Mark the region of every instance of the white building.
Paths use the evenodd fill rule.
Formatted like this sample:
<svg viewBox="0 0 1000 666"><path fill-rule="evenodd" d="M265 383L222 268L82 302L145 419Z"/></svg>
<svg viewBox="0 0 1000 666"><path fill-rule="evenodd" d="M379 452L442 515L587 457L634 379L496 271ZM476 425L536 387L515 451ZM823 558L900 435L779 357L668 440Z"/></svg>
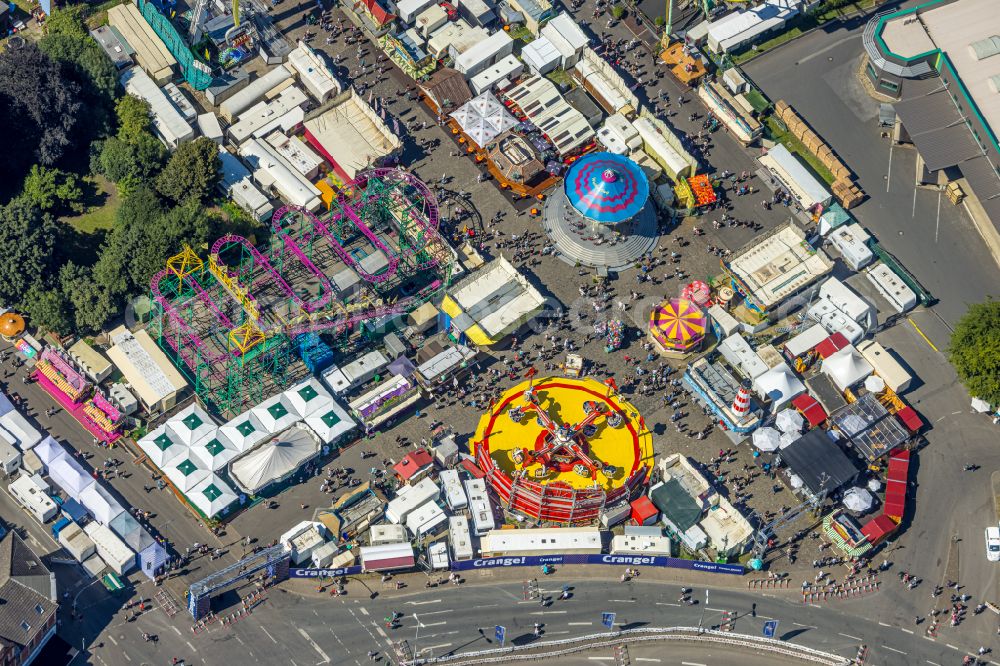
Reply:
<svg viewBox="0 0 1000 666"><path fill-rule="evenodd" d="M642 149L643 141L639 132L627 118L622 113L615 113L606 118L603 125L597 132L597 137L602 146L609 152L626 156L635 151Z"/></svg>
<svg viewBox="0 0 1000 666"><path fill-rule="evenodd" d="M609 114L621 112L630 115L640 108L639 100L615 68L592 49L588 47L583 50L582 55L571 71L572 74Z"/></svg>
<svg viewBox="0 0 1000 666"><path fill-rule="evenodd" d="M407 531L405 525L395 524L382 524L372 526L369 531L369 545L373 546L386 544L403 542L408 539Z"/></svg>
<svg viewBox="0 0 1000 666"><path fill-rule="evenodd" d="M446 502L449 508L453 511L459 511L468 507L468 500L457 471L453 469L445 469L438 475L443 488Z"/></svg>
<svg viewBox="0 0 1000 666"><path fill-rule="evenodd" d="M489 36L489 32L480 26L471 26L465 19L460 18L454 22L450 22L433 33L427 43L427 50L434 58L443 59L448 56L453 60L476 44L484 40Z"/></svg>
<svg viewBox="0 0 1000 666"><path fill-rule="evenodd" d="M465 481L465 487L469 503L469 510L472 520L472 530L477 536L481 536L495 529L496 525L492 507L487 493L485 480L481 479L470 479Z"/></svg>
<svg viewBox="0 0 1000 666"><path fill-rule="evenodd" d="M251 137L260 139L275 131L285 133L303 122L304 116L303 106L308 100L305 92L297 86L291 85L283 90L277 97L269 100L262 100L239 115L238 121L229 127L228 135L234 144L239 146Z"/></svg>
<svg viewBox="0 0 1000 666"><path fill-rule="evenodd" d="M143 328L133 334L124 326L120 326L109 333L112 345L107 351L108 356L121 372L128 387L135 393L143 407L149 413L160 413L171 409L176 402L178 394L188 387L188 383Z"/></svg>
<svg viewBox="0 0 1000 666"><path fill-rule="evenodd" d="M303 207L311 211L317 209L321 204L321 191L297 171L268 144L257 139L251 138L242 144L239 149L240 154L251 168L255 181L267 191L273 191L290 204Z"/></svg>
<svg viewBox="0 0 1000 666"><path fill-rule="evenodd" d="M781 144L776 144L758 159L762 165L798 203L805 210L810 210L817 206L826 206L832 199L832 193L827 189L826 185L813 176L804 165Z"/></svg>
<svg viewBox="0 0 1000 666"><path fill-rule="evenodd" d="M293 77L291 72L284 65L279 65L256 79L220 104L220 116L231 124L237 117L263 97L271 90L287 84Z"/></svg>
<svg viewBox="0 0 1000 666"><path fill-rule="evenodd" d="M517 56L510 54L473 77L469 82L470 89L477 95L495 89L506 89L524 72L524 63Z"/></svg>
<svg viewBox="0 0 1000 666"><path fill-rule="evenodd" d="M323 159L297 136L289 136L280 131L275 131L266 137L266 141L290 164L302 175L311 181L315 180L320 174L320 167L325 163Z"/></svg>
<svg viewBox="0 0 1000 666"><path fill-rule="evenodd" d="M235 156L230 153L224 146L220 146L219 150L221 178L218 187L225 195L255 218L259 220L269 217L273 211L269 198L260 191L253 181L249 169Z"/></svg>
<svg viewBox="0 0 1000 666"><path fill-rule="evenodd" d="M684 148L680 141L665 123L648 114L644 114L631 123L641 140L642 148L664 171L671 180L677 182L681 179L694 175L697 169L697 160L688 152Z"/></svg>
<svg viewBox="0 0 1000 666"><path fill-rule="evenodd" d="M106 564L117 574L124 575L136 566L135 553L108 527L92 521L83 528L85 532L95 545L97 553Z"/></svg>
<svg viewBox="0 0 1000 666"><path fill-rule="evenodd" d="M486 557L557 554L598 554L602 552L602 531L591 527L570 528L558 528L508 529L492 530L482 537L480 543L481 554Z"/></svg>
<svg viewBox="0 0 1000 666"><path fill-rule="evenodd" d="M451 546L452 558L457 561L472 559L474 554L468 520L465 516L453 516L449 518L449 539Z"/></svg>
<svg viewBox="0 0 1000 666"><path fill-rule="evenodd" d="M455 59L454 68L469 79L513 52L514 42L505 31L499 30L462 53Z"/></svg>
<svg viewBox="0 0 1000 666"><path fill-rule="evenodd" d="M407 515L406 520L406 526L412 536L418 540L443 530L447 523L447 517L434 500L425 503Z"/></svg>
<svg viewBox="0 0 1000 666"><path fill-rule="evenodd" d="M874 261L874 255L867 245L867 241L872 237L858 223L854 223L836 228L829 234L828 239L833 246L837 248L845 262L852 270L859 271Z"/></svg>
<svg viewBox="0 0 1000 666"><path fill-rule="evenodd" d="M396 524L403 523L409 514L426 503L437 498L440 493L440 489L436 483L428 477L415 484L400 487L396 497L387 504L385 515L387 520Z"/></svg>
<svg viewBox="0 0 1000 666"><path fill-rule="evenodd" d="M643 526L625 525L624 534L613 536L610 550L611 554L662 556L671 556L671 540L663 534L662 528L658 526Z"/></svg>
<svg viewBox="0 0 1000 666"><path fill-rule="evenodd" d="M561 54L547 37L541 36L522 47L521 57L532 73L539 76L544 75L553 70L560 64Z"/></svg>
<svg viewBox="0 0 1000 666"><path fill-rule="evenodd" d="M36 474L31 476L25 475L20 476L8 485L8 491L13 498L39 522L44 523L53 518L58 512L57 506L48 493L49 486L40 475Z"/></svg>
<svg viewBox="0 0 1000 666"><path fill-rule="evenodd" d="M288 54L288 64L298 75L300 82L319 103L324 103L331 97L340 93L343 88L322 56L307 44L300 40L297 47Z"/></svg>
<svg viewBox="0 0 1000 666"><path fill-rule="evenodd" d="M866 277L898 313L906 312L916 306L917 302L916 294L890 269L883 262L878 262L865 272Z"/></svg>
<svg viewBox="0 0 1000 666"><path fill-rule="evenodd" d="M715 53L728 53L753 42L766 33L782 28L788 20L798 14L801 6L800 0L766 0L761 4L745 10L739 10L711 23L708 28L707 41L709 49Z"/></svg>
<svg viewBox="0 0 1000 666"><path fill-rule="evenodd" d="M150 105L153 129L158 138L171 150L175 149L180 143L193 139L195 135L194 129L177 109L168 97L142 69L132 68L122 73L121 82L126 92L140 99L144 100Z"/></svg>
<svg viewBox="0 0 1000 666"><path fill-rule="evenodd" d="M831 277L821 284L816 298L806 312L808 318L820 324L830 334L841 332L853 345L873 330L877 323L875 306L864 298L857 294L837 278Z"/></svg>
<svg viewBox="0 0 1000 666"><path fill-rule="evenodd" d="M560 66L564 69L568 69L574 66L581 58L584 50L589 44L590 39L568 13L560 13L547 22L540 30L540 35L550 41L560 55Z"/></svg>

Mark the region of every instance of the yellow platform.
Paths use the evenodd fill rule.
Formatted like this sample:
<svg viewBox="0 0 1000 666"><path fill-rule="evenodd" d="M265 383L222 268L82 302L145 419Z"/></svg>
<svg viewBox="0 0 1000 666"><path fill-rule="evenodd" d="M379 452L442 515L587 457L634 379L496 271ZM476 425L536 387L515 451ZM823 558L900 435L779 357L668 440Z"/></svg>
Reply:
<svg viewBox="0 0 1000 666"><path fill-rule="evenodd" d="M623 417L623 423L617 428L611 427L602 416L596 421L597 433L587 440L588 455L603 466L613 466L618 469L610 478L600 471L595 475L598 486L609 491L619 487L642 465L653 467L652 437L635 406L620 397L608 397L609 387L592 379L550 377L533 382L540 406L556 424L578 424L587 417L582 404L586 401L595 401L600 405L607 404ZM491 411L482 416L473 441L478 445L485 443L495 464L509 476L523 468L514 461L514 451L517 447L533 450L549 435L530 410L518 423L509 418L510 408L527 405L524 394L530 383L525 381L504 393ZM548 470L547 476L537 476L542 464L534 463L524 467L527 476L536 481L547 483L562 482L580 489L592 487L593 480L572 471Z"/></svg>

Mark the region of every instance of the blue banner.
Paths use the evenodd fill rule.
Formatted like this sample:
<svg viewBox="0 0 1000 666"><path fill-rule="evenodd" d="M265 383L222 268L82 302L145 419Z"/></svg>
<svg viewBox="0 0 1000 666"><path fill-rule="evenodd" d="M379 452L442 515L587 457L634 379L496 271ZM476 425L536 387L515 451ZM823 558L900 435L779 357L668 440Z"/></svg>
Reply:
<svg viewBox="0 0 1000 666"><path fill-rule="evenodd" d="M333 569L299 568L291 568L289 571L289 578L328 578L360 574L363 570L361 565Z"/></svg>

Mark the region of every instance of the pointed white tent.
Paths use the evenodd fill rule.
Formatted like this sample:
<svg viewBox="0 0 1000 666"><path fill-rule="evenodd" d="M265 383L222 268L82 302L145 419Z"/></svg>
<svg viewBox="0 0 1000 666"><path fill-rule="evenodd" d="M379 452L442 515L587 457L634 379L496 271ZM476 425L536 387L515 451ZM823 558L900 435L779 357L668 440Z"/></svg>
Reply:
<svg viewBox="0 0 1000 666"><path fill-rule="evenodd" d="M189 447L202 440L206 440L214 436L217 427L208 414L198 404L192 404L169 419L166 423L166 427L174 441Z"/></svg>
<svg viewBox="0 0 1000 666"><path fill-rule="evenodd" d="M80 493L78 500L88 511L99 524L107 525L125 510L110 493L98 483L94 483Z"/></svg>
<svg viewBox="0 0 1000 666"><path fill-rule="evenodd" d="M253 408L250 413L262 424L266 431L272 435L280 433L300 419L287 397L283 394L277 394Z"/></svg>
<svg viewBox="0 0 1000 666"><path fill-rule="evenodd" d="M271 436L268 430L255 416L251 410L237 416L219 428L220 438L224 438L234 446L238 452L244 452Z"/></svg>
<svg viewBox="0 0 1000 666"><path fill-rule="evenodd" d="M766 452L772 452L778 450L780 443L780 433L772 427L761 427L752 432L752 438L753 445L760 450Z"/></svg>
<svg viewBox="0 0 1000 666"><path fill-rule="evenodd" d="M305 419L305 424L313 430L324 444L329 444L336 441L357 427L356 423L344 408L333 400L327 410L317 412Z"/></svg>
<svg viewBox="0 0 1000 666"><path fill-rule="evenodd" d="M255 449L232 462L230 466L230 476L243 491L249 494L256 494L272 483L278 482L293 474L299 467L319 453L321 443L312 431L304 427L292 427L270 441L260 445Z"/></svg>
<svg viewBox="0 0 1000 666"><path fill-rule="evenodd" d="M50 479L73 499L79 500L81 493L95 483L94 479L75 461L65 456L55 459L48 467L48 475Z"/></svg>
<svg viewBox="0 0 1000 666"><path fill-rule="evenodd" d="M219 476L212 474L204 479L187 494L188 499L208 518L212 518L238 500L234 491Z"/></svg>
<svg viewBox="0 0 1000 666"><path fill-rule="evenodd" d="M182 492L187 494L199 483L210 475L211 471L189 451L185 451L182 455L172 460L163 470L174 485Z"/></svg>
<svg viewBox="0 0 1000 666"><path fill-rule="evenodd" d="M848 345L822 361L821 371L828 376L837 388L843 391L862 381L873 372L873 366L861 356L853 345Z"/></svg>
<svg viewBox="0 0 1000 666"><path fill-rule="evenodd" d="M235 446L224 437L214 436L195 443L190 449L190 453L196 458L208 469L215 471L221 469L240 453Z"/></svg>
<svg viewBox="0 0 1000 666"><path fill-rule="evenodd" d="M779 445L778 449L784 449L792 443L797 440L801 437L800 433L796 432L785 432L780 435Z"/></svg>
<svg viewBox="0 0 1000 666"><path fill-rule="evenodd" d="M804 418L800 413L793 409L784 409L777 414L775 424L778 429L785 433L799 433L804 425Z"/></svg>
<svg viewBox="0 0 1000 666"><path fill-rule="evenodd" d="M452 113L451 117L458 123L464 133L480 147L484 147L494 139L517 125L518 121L491 93L487 91L474 98Z"/></svg>
<svg viewBox="0 0 1000 666"><path fill-rule="evenodd" d="M858 512L862 512L866 511L872 507L874 502L872 495L868 490L860 487L850 488L844 495L843 505L852 511Z"/></svg>
<svg viewBox="0 0 1000 666"><path fill-rule="evenodd" d="M333 398L330 394L315 377L311 377L305 381L288 389L285 393L287 401L298 415L303 419L319 412L325 413L333 403Z"/></svg>
<svg viewBox="0 0 1000 666"><path fill-rule="evenodd" d="M177 441L171 431L167 429L166 425L161 425L139 440L138 445L151 461L162 470L174 459L186 451L187 447L181 442Z"/></svg>
<svg viewBox="0 0 1000 666"><path fill-rule="evenodd" d="M43 465L48 466L54 461L68 455L63 446L51 436L47 436L44 440L34 447L33 451Z"/></svg>
<svg viewBox="0 0 1000 666"><path fill-rule="evenodd" d="M772 408L776 410L781 408L798 395L805 391L805 386L793 373L786 364L781 363L754 379L753 387L758 396L772 401Z"/></svg>

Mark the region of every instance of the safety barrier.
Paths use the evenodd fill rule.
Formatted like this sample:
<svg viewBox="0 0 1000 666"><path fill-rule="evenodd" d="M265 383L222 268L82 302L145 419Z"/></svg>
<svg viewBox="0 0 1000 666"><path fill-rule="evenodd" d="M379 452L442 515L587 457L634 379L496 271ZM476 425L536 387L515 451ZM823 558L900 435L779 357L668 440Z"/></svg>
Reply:
<svg viewBox="0 0 1000 666"><path fill-rule="evenodd" d="M453 662L457 665L485 664L547 659L602 647L614 647L625 642L663 641L668 640L726 645L740 649L763 650L797 659L830 666L848 666L851 661L843 657L807 647L778 640L720 631L702 629L695 627L669 627L665 628L642 628L609 632L559 640L500 648L456 655L444 655L440 657L414 658L400 662L400 666L415 666ZM545 652L516 653L541 650L550 647L557 649Z"/></svg>
<svg viewBox="0 0 1000 666"><path fill-rule="evenodd" d="M787 578L755 579L747 580L747 585L748 589L788 589L791 580Z"/></svg>
<svg viewBox="0 0 1000 666"><path fill-rule="evenodd" d="M880 582L875 575L870 575L848 581L844 584L828 585L820 585L808 584L803 587L801 591L803 603L815 603L820 601L852 599L875 592L879 589Z"/></svg>

